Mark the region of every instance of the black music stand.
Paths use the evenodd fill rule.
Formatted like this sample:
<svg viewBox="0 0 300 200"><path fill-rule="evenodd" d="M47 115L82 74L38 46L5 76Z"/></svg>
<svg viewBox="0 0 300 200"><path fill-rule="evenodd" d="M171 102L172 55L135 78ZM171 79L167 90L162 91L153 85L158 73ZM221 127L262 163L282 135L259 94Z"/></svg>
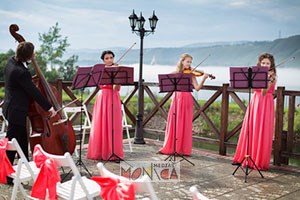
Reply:
<svg viewBox="0 0 300 200"><path fill-rule="evenodd" d="M102 75L103 69L104 71L105 65L103 64L97 64L92 67L79 67L74 77L71 89L73 90L76 89L81 89L87 87L91 87L98 86L99 83Z"/></svg>
<svg viewBox="0 0 300 200"><path fill-rule="evenodd" d="M249 147L250 127L249 128L250 113L251 90L253 88L260 88L260 89L269 87L268 86L268 67L258 67L256 66L252 67L231 67L230 70L230 83L232 88L248 89L249 91L248 110L248 122L247 120L248 125L247 136L246 140L247 144L246 149L246 154L242 160L242 161L238 163L233 164L238 166L236 168L232 175L234 175L238 169L239 168L243 169L242 170L245 174L245 182L247 182L247 176L252 172L252 168L249 172L249 167L248 163L251 162L257 170L263 179L264 177L261 172L256 165L254 161L249 154ZM244 161L246 162L246 166L245 170L241 167Z"/></svg>
<svg viewBox="0 0 300 200"><path fill-rule="evenodd" d="M174 162L176 162L176 156L183 158L179 161L185 160L194 166L194 163L193 163L187 159L181 154L177 152L176 147L176 143L177 139L176 135L177 129L176 131L177 123L177 114L176 91L181 92L192 92L193 88L191 74L177 73L175 74L164 74L158 75L159 81L160 92L175 92L174 97L175 106L175 110L173 114L174 116L175 123L174 124L174 147L173 153L168 156L165 160L173 161L172 160L172 158L174 158Z"/></svg>
<svg viewBox="0 0 300 200"><path fill-rule="evenodd" d="M83 104L82 105L83 99L83 93L85 88L88 87L98 86L102 73L105 67L105 65L101 64L97 64L92 67L79 67L74 77L71 89L73 90L78 89L82 90L81 91L80 104L81 102L80 122L80 132L79 137L80 135L79 157L78 161L76 163L77 166L82 166L85 170L90 176L91 178L91 174L85 165L82 160L82 130L83 132L82 125L82 120Z"/></svg>
<svg viewBox="0 0 300 200"><path fill-rule="evenodd" d="M112 133L111 131L112 137L112 153L109 158L108 158L104 164L106 164L106 162L111 161L114 157L116 160L114 161L118 162L121 161L125 161L117 155L115 154L114 149L114 124L113 126L114 118L114 112L113 89L113 85L117 84L120 85L132 85L133 83L133 68L131 67L118 66L120 67L105 67L101 77L100 80L99 85L112 85L111 93L112 101L112 127Z"/></svg>

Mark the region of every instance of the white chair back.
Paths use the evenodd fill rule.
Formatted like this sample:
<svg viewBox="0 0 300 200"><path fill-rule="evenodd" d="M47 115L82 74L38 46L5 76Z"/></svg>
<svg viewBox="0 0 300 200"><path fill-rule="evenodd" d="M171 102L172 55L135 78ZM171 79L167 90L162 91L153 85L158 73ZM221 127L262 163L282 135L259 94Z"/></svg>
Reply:
<svg viewBox="0 0 300 200"><path fill-rule="evenodd" d="M105 168L103 163L99 162L97 165L97 167L101 176L105 177L109 177L113 178L118 179L122 182L129 182L129 179L126 178L122 176L118 175L114 173L113 173Z"/></svg>
<svg viewBox="0 0 300 200"><path fill-rule="evenodd" d="M8 122L5 118L2 111L2 107L0 107L0 117L1 125L0 138L4 138L6 135L6 129L8 125Z"/></svg>
<svg viewBox="0 0 300 200"><path fill-rule="evenodd" d="M121 103L122 117L122 122L123 130L124 128L127 134L128 143L130 152L132 152L132 139L130 137L129 129L132 128L132 125L128 124L127 121L126 114L125 110L124 105L125 104Z"/></svg>
<svg viewBox="0 0 300 200"><path fill-rule="evenodd" d="M155 193L154 189L151 183L151 181L148 175L144 175L142 178L138 179L137 179L133 181L134 187L135 188L137 192L145 192L149 194L150 195L150 199L154 200L158 199L158 198Z"/></svg>
<svg viewBox="0 0 300 200"><path fill-rule="evenodd" d="M35 149L36 148L37 148L42 151L45 156L54 160L58 167L70 167L72 171L73 175L72 179L63 183L57 185L57 194L60 198L65 199L92 199L95 197L99 196L100 191L100 187L96 182L81 176L79 171L76 166L70 154L70 153L67 152L63 155L58 155L50 154L44 151L40 145L36 145Z"/></svg>
<svg viewBox="0 0 300 200"><path fill-rule="evenodd" d="M85 146L85 136L87 131L90 131L91 127L91 121L87 108L85 104L82 104L82 108L81 106L77 106L65 107L63 110L66 117L72 121L76 114L82 114L82 118L84 119L83 125L79 119L79 123L73 122L72 126L73 126L74 131L80 132L82 128L81 146L83 149ZM77 147L75 153L78 157L78 154L77 149L80 147ZM80 119L81 117L79 116L78 118Z"/></svg>
<svg viewBox="0 0 300 200"><path fill-rule="evenodd" d="M14 184L11 199L14 200L16 199L17 192L18 188L19 188L22 194L25 198L28 198L29 196L25 191L23 187L22 183L27 182L33 180L35 180L40 170L40 169L36 167L35 163L33 161L29 162L25 156L25 155L22 150L17 141L14 137L12 140L8 142L7 149L7 150L12 151L17 151L18 154L20 158L19 159L17 165L13 166L14 170L15 168L15 172L8 176L13 179Z"/></svg>
<svg viewBox="0 0 300 200"><path fill-rule="evenodd" d="M156 195L152 185L151 182L150 178L146 175L145 175L141 178L134 180L130 180L124 177L113 173L104 167L103 163L99 162L97 165L97 167L101 176L106 177L110 177L115 179L119 179L121 183L122 182L125 183L130 182L134 184L134 189L135 187L136 192L147 193L150 195L150 199L155 200L159 199L158 198Z"/></svg>
<svg viewBox="0 0 300 200"><path fill-rule="evenodd" d="M190 189L189 189L192 194L192 196L193 200L209 200L209 199L199 192L196 186L191 186Z"/></svg>

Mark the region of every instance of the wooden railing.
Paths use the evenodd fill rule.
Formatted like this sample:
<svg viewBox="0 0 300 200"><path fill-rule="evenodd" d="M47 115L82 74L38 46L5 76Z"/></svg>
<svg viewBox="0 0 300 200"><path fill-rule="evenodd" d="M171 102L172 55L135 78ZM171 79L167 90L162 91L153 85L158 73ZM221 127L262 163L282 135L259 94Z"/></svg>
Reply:
<svg viewBox="0 0 300 200"><path fill-rule="evenodd" d="M202 90L212 91L212 94L202 106L195 99L194 104L194 113L193 120L194 122L200 118L206 122L211 132L211 137L204 137L199 133L193 137L193 141L197 142L213 144L218 146L220 155L227 155L227 148L236 148L236 142L230 142L230 139L237 137L242 125L242 120L232 129L228 131L229 119L229 108L230 98L238 105L241 110L245 112L247 107L239 94L244 93L248 93L248 90L236 89L230 88L228 83L221 86L204 86ZM296 134L294 124L296 109L296 97L300 95L300 91L289 91L282 87L278 87L275 93L276 104L275 105L275 134L273 144L273 165L288 164L290 158L300 160L300 154L295 152L294 151L299 142L300 133ZM173 93L160 94L160 98L158 99L151 88L155 87L157 91L158 83L152 83L144 82L143 89L146 93L146 94L154 105L151 110L144 114L143 121L143 126L147 133L155 135L159 138L163 135L165 127L151 128L147 128L147 124L157 115L165 121L167 120L168 110L164 106L170 99ZM122 88L129 87L132 89L123 100L125 111L129 120L134 126L136 119L135 114L127 106L135 95L138 89L138 83L136 82L131 86L122 86ZM75 100L76 97L70 87L73 82L64 82L59 79L56 83L52 83L58 90L57 94L59 95L58 101L62 103L62 95L64 91L69 96L71 100ZM219 113L220 117L220 123L218 126L212 121L205 111L214 103L220 104L221 108ZM97 93L99 89L95 88L83 102L88 106L92 106L90 103ZM287 105L287 119L285 123L284 119L285 114L284 110L284 105ZM79 100L74 103L80 106L80 101ZM0 87L4 86L4 82L0 82ZM284 102L287 97L288 101L288 105ZM287 126L287 130L283 129Z"/></svg>

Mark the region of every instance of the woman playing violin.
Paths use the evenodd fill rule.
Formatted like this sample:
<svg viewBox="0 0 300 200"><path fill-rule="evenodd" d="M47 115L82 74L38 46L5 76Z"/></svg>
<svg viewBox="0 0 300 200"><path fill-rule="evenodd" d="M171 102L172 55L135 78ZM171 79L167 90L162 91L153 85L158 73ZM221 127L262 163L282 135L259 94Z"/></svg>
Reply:
<svg viewBox="0 0 300 200"><path fill-rule="evenodd" d="M176 98L173 97L171 105L168 116L167 124L166 127L164 144L162 149L160 149L159 153L166 154L172 154L174 150L174 138L175 132L174 127L174 123L176 123L176 149L177 153L187 156L190 156L192 151L192 131L193 109L193 98L191 92L175 92L174 94ZM192 60L192 56L186 53L182 54L178 63L176 72L179 73L191 68ZM192 76L192 83L196 91L199 91L203 86L205 82L209 75L204 73L202 79L200 83L198 83L195 76ZM176 118L177 124L174 118L175 107L176 109Z"/></svg>
<svg viewBox="0 0 300 200"><path fill-rule="evenodd" d="M96 99L93 110L93 114L91 130L87 154L87 158L92 159L98 160L115 160L116 162L120 161L117 158L113 157L110 159L110 156L114 153L119 157L122 159L124 158L123 147L123 143L122 141L123 137L121 105L120 94L120 85L101 85L100 88L101 88ZM106 67L114 67L118 65L114 63L114 58L115 56L113 52L109 50L102 52L101 58L103 61ZM112 145L112 141L114 141L114 151L113 153ZM114 121L110 120L112 119L111 115L113 114ZM114 131L112 137L112 126ZM112 112L112 106L114 107ZM112 100L114 103L112 105Z"/></svg>
<svg viewBox="0 0 300 200"><path fill-rule="evenodd" d="M265 53L260 55L258 59L257 66L265 67L269 67L268 78L268 87L265 89L255 89L244 117L243 123L240 134L235 154L233 160L232 165L242 165L244 168L246 165L246 160L244 160L246 154L250 155L256 166L254 166L253 162L249 162L249 167L255 169L264 170L268 170L269 168L270 161L272 149L272 143L274 131L274 102L273 93L274 93L277 80L276 66L274 56L268 53ZM249 149L247 152L247 145L249 145Z"/></svg>

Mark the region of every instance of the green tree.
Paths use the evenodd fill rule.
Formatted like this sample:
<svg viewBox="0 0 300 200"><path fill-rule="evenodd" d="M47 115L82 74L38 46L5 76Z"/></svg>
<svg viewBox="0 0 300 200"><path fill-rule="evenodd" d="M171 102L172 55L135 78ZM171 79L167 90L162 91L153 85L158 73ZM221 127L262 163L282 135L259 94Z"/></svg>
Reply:
<svg viewBox="0 0 300 200"><path fill-rule="evenodd" d="M36 58L40 68L42 72L48 81L54 81L61 77L64 80L72 80L78 66L75 66L75 64L78 60L78 55L73 55L65 61L62 60L63 56L66 51L66 48L71 45L67 42L67 37L63 37L60 33L61 29L59 27L57 22L54 26L50 27L49 31L47 33L39 34L39 39L42 43L39 50L36 53Z"/></svg>
<svg viewBox="0 0 300 200"><path fill-rule="evenodd" d="M75 62L77 62L78 58L78 56L77 55L73 55L68 59L66 60L62 66L60 66L59 71L60 74L63 79L63 80L67 80L69 81L73 80L73 78L75 74L78 67L79 66L73 67L75 66Z"/></svg>
<svg viewBox="0 0 300 200"><path fill-rule="evenodd" d="M6 64L10 57L12 57L15 53L11 48L8 52L7 50L7 53L1 53L0 56L0 81L4 81L4 69Z"/></svg>

